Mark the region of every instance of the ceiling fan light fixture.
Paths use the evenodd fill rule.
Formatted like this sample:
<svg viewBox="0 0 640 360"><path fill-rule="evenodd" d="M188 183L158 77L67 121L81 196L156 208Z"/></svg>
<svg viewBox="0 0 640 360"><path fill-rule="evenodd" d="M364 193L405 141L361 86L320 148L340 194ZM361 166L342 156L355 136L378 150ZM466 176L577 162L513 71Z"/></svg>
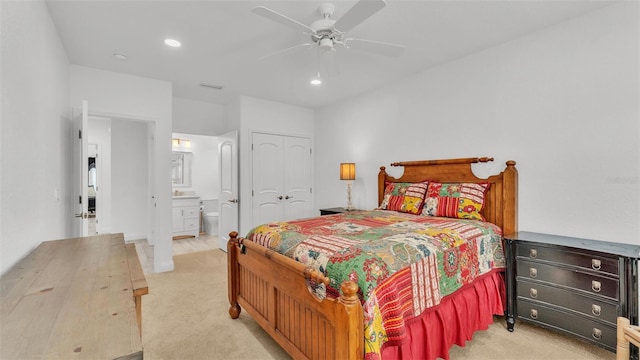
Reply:
<svg viewBox="0 0 640 360"><path fill-rule="evenodd" d="M331 38L325 37L321 39L320 38L319 43L320 51L323 53L327 53L332 51L333 49L333 41Z"/></svg>

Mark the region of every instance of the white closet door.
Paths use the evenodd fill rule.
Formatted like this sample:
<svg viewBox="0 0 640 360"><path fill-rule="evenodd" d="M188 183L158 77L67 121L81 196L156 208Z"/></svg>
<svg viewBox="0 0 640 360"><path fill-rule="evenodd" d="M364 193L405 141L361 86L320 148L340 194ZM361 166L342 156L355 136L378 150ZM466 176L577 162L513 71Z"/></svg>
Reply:
<svg viewBox="0 0 640 360"><path fill-rule="evenodd" d="M283 183L282 179L284 166L283 165L283 137L279 135L266 134L260 133L253 133L252 138L252 176L253 198L253 225L282 220L284 215L283 205L284 199Z"/></svg>
<svg viewBox="0 0 640 360"><path fill-rule="evenodd" d="M288 137L284 138L284 170L283 174L284 188L284 216L283 220L298 219L312 216L311 205L311 149L310 138Z"/></svg>

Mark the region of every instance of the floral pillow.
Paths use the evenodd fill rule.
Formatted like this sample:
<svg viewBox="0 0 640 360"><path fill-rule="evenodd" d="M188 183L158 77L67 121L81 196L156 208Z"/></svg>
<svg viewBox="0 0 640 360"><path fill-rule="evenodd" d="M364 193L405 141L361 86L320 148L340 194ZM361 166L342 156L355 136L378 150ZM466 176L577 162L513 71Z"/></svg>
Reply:
<svg viewBox="0 0 640 360"><path fill-rule="evenodd" d="M422 208L426 191L429 183L425 181L426 182L412 183L406 183L402 182L398 183L388 183L386 186L383 200L380 209L390 210L415 214L419 214Z"/></svg>
<svg viewBox="0 0 640 360"><path fill-rule="evenodd" d="M486 220L480 213L484 206L486 193L491 183L449 183L429 182L429 183L422 211L422 215L444 217L481 220Z"/></svg>

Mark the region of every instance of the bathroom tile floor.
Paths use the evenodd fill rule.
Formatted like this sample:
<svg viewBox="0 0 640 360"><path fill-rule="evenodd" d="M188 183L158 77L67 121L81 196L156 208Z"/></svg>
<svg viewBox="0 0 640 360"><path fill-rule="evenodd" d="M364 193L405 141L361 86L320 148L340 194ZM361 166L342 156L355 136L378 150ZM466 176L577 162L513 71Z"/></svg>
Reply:
<svg viewBox="0 0 640 360"><path fill-rule="evenodd" d="M218 248L218 237L206 234L202 234L196 238L188 238L172 241L173 251L173 256L195 252L209 250ZM153 246L148 243L146 239L134 241L143 272L147 274L154 272L153 267L154 257Z"/></svg>

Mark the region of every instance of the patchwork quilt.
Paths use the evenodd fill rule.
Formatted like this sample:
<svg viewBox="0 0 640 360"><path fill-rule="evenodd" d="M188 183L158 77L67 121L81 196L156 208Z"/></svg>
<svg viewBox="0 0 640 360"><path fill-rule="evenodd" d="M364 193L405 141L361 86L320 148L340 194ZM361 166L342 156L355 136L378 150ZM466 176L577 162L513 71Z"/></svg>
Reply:
<svg viewBox="0 0 640 360"><path fill-rule="evenodd" d="M405 325L428 309L437 306L443 298L491 271L502 270L505 265L501 229L493 224L476 220L424 216L385 210L351 212L285 222L265 224L251 230L246 238L323 272L330 280L330 284L308 284L318 298L338 298L340 285L343 281L349 279L357 283L365 317L365 358L377 359L384 344L401 343L406 336Z"/></svg>

